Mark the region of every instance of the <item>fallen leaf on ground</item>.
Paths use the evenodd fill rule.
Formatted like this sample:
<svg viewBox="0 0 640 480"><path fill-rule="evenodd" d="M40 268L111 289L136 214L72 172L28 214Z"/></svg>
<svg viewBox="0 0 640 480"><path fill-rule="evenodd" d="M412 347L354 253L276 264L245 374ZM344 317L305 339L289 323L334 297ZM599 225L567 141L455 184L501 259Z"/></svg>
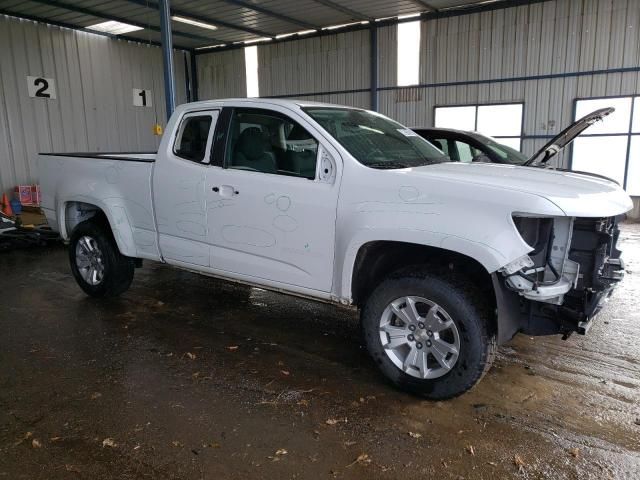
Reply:
<svg viewBox="0 0 640 480"><path fill-rule="evenodd" d="M25 434L21 439L14 443L14 446L16 446L20 444L31 437L33 434L33 433L29 431L25 433Z"/></svg>
<svg viewBox="0 0 640 480"><path fill-rule="evenodd" d="M356 464L365 465L367 465L371 463L371 459L368 454L364 453L362 453L350 464L346 467L350 467Z"/></svg>
<svg viewBox="0 0 640 480"><path fill-rule="evenodd" d="M187 352L186 355L190 360L194 360L196 359L196 355L190 352Z"/></svg>
<svg viewBox="0 0 640 480"><path fill-rule="evenodd" d="M290 372L286 370L280 370L280 373L286 376L289 376L290 374Z"/></svg>
<svg viewBox="0 0 640 480"><path fill-rule="evenodd" d="M94 392L91 396L90 398L93 400L100 398L103 395L99 392Z"/></svg>
<svg viewBox="0 0 640 480"><path fill-rule="evenodd" d="M285 449L281 449L283 448L279 449L275 452L276 457L277 456L280 456L288 454L288 451Z"/></svg>
<svg viewBox="0 0 640 480"><path fill-rule="evenodd" d="M352 441L345 441L344 444L346 446L352 446L356 444L358 442Z"/></svg>
<svg viewBox="0 0 640 480"><path fill-rule="evenodd" d="M496 462L488 461L487 464L493 466L497 466L497 463Z"/></svg>
<svg viewBox="0 0 640 480"><path fill-rule="evenodd" d="M51 437L50 440L52 442L56 442L62 440L62 437L58 436L53 436L55 437Z"/></svg>
<svg viewBox="0 0 640 480"><path fill-rule="evenodd" d="M523 459L517 454L515 454L514 457L514 464L518 467L518 471L520 472L524 470L525 465L526 465Z"/></svg>
<svg viewBox="0 0 640 480"><path fill-rule="evenodd" d="M111 438L105 438L102 443L102 446L105 447L111 447L113 448L117 446L117 443Z"/></svg>
<svg viewBox="0 0 640 480"><path fill-rule="evenodd" d="M347 423L347 418L341 419L340 419L328 418L325 423L328 425L335 425L342 422L345 423Z"/></svg>
<svg viewBox="0 0 640 480"><path fill-rule="evenodd" d="M471 445L469 445L465 447L466 450L470 455L475 456L475 451L473 446Z"/></svg>
<svg viewBox="0 0 640 480"><path fill-rule="evenodd" d="M415 438L417 439L422 437L422 434L414 432L409 431L408 433L410 437Z"/></svg>
<svg viewBox="0 0 640 480"><path fill-rule="evenodd" d="M231 345L233 346L228 346L227 349L231 351L234 351L238 349L240 347L236 345Z"/></svg>
<svg viewBox="0 0 640 480"><path fill-rule="evenodd" d="M580 449L576 447L577 448L573 448L569 449L569 451L570 455L576 458L579 457L580 453Z"/></svg>
<svg viewBox="0 0 640 480"><path fill-rule="evenodd" d="M306 399L302 399L297 402L297 405L304 406L309 406L309 401Z"/></svg>
<svg viewBox="0 0 640 480"><path fill-rule="evenodd" d="M183 445L180 441L174 440L173 442L172 440L172 445L175 447L182 447Z"/></svg>
<svg viewBox="0 0 640 480"><path fill-rule="evenodd" d="M65 464L65 467L66 471L76 473L81 473L81 470L77 466L69 464Z"/></svg>
<svg viewBox="0 0 640 480"><path fill-rule="evenodd" d="M41 448L42 446L41 442L37 439L34 438L32 441L32 447L35 448Z"/></svg>

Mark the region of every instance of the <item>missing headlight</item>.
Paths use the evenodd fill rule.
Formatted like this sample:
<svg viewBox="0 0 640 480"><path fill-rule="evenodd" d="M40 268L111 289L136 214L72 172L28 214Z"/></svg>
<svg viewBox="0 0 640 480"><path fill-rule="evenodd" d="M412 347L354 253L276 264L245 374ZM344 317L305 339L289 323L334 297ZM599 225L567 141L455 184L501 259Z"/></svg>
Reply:
<svg viewBox="0 0 640 480"><path fill-rule="evenodd" d="M553 224L553 218L531 217L518 216L514 215L513 218L514 223L521 237L527 244L534 249L529 254L532 258L543 252L548 242Z"/></svg>

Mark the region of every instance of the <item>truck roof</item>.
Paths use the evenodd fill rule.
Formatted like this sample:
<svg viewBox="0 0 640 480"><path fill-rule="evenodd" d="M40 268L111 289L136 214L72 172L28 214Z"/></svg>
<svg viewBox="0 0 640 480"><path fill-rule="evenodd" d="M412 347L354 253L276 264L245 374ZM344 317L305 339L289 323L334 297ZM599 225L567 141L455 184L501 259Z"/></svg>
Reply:
<svg viewBox="0 0 640 480"><path fill-rule="evenodd" d="M319 102L309 101L298 99L266 98L226 98L222 99L214 99L188 103L181 105L183 107L191 107L195 106L199 107L216 106L227 103L262 103L266 105L278 105L288 107L297 107L297 108L314 106L319 107L350 108L343 105Z"/></svg>

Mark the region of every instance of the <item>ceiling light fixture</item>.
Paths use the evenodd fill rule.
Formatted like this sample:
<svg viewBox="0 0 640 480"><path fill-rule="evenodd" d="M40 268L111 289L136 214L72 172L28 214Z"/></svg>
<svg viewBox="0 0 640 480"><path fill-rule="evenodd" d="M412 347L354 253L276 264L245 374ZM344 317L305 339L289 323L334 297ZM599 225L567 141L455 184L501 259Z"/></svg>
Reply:
<svg viewBox="0 0 640 480"><path fill-rule="evenodd" d="M202 28L212 30L217 30L217 26L207 23L202 22L184 17L178 16L172 16L171 19L177 22L183 23Z"/></svg>
<svg viewBox="0 0 640 480"><path fill-rule="evenodd" d="M143 28L120 22L116 21L107 21L85 27L87 29L96 31L103 32L115 35L119 35L136 31L143 30Z"/></svg>
<svg viewBox="0 0 640 480"><path fill-rule="evenodd" d="M227 44L216 44L214 45L210 45L198 47L195 48L195 50L210 49L221 48L227 46Z"/></svg>

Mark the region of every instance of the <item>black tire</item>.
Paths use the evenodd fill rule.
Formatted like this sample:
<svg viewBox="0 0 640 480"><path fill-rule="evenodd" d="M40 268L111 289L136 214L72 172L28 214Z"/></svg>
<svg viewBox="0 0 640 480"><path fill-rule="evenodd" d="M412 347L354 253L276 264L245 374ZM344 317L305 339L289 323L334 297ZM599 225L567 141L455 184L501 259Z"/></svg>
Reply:
<svg viewBox="0 0 640 480"><path fill-rule="evenodd" d="M69 248L69 259L72 272L78 284L87 295L94 297L115 297L125 292L130 286L134 277L135 259L122 255L119 251L111 230L101 222L92 219L78 224L71 234ZM95 241L101 253L104 271L101 281L95 285L87 282L80 272L76 259L76 254L78 243L82 237L89 237Z"/></svg>
<svg viewBox="0 0 640 480"><path fill-rule="evenodd" d="M476 289L462 281L457 280L448 272L428 272L422 269L418 271L401 271L384 280L372 293L367 300L361 314L362 327L368 351L384 375L395 385L401 389L434 400L443 400L457 396L467 391L477 384L489 369L495 357L496 343L495 335L489 327L490 309ZM434 302L446 311L458 330L460 345L457 361L449 371L438 378L424 379L407 374L389 358L382 344L379 331L382 315L389 304L399 298L408 296L419 296Z"/></svg>

